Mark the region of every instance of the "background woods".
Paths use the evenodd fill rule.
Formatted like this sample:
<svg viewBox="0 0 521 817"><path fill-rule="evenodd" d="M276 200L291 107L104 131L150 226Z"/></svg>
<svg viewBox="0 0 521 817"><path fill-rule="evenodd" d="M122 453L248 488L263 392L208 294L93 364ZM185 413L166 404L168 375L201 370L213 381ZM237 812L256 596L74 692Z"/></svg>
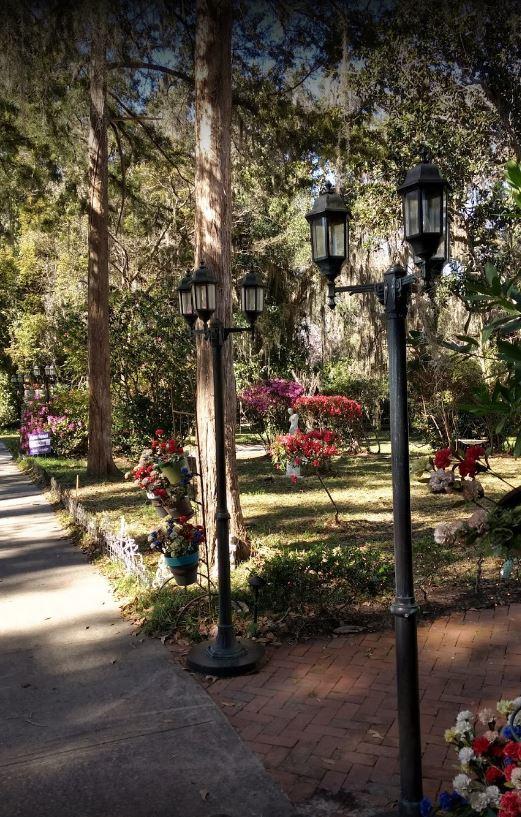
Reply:
<svg viewBox="0 0 521 817"><path fill-rule="evenodd" d="M320 9L307 2L223 3L97 3L91 11L68 12L59 4L5 3L0 80L0 419L5 423L16 420L20 394L9 378L30 366L54 362L62 389L71 390L89 428L89 469L97 474L113 470L111 444L117 454L136 452L156 426L174 427L180 412L197 413L204 465L212 462L212 413L206 349L198 344L197 361L176 308L175 286L202 257L220 278L222 317L229 321L236 304L236 280L254 266L267 284L267 306L254 344L242 336L226 349L229 480L233 531L239 541L245 541L234 463L235 381L238 393L262 380L280 377L299 381L307 391L319 390L361 400L367 422L374 427L386 418L384 331L378 308L370 299L340 303L335 314L325 313L323 291L310 262L305 211L325 179L336 179L351 207L351 255L342 275L346 282L375 280L394 257L413 266L402 239L395 186L426 143L451 185L452 258L435 297L429 331L422 330L426 311L420 299L412 306L410 359L413 424L441 444L452 434L483 433L501 447L517 421L503 410L514 371L490 326L505 306L491 291L516 281L519 269L519 218L505 175L506 161L519 158L519 70L521 50L518 7L513 0L469 3L455 19L451 2L441 2L433 19L425 20L415 2L398 0L392 4L333 2ZM511 322L499 342L515 341L519 326ZM461 353L474 358L461 375Z"/></svg>

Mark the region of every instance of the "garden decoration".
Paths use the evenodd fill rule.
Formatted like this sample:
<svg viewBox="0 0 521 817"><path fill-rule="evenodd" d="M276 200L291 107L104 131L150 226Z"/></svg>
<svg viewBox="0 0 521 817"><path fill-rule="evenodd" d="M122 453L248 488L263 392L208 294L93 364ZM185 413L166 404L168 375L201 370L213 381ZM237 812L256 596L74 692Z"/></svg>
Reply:
<svg viewBox="0 0 521 817"><path fill-rule="evenodd" d="M476 473L490 470L488 464L483 464L478 460L485 455L485 449L480 445L474 445L467 448L463 457L457 453L453 453L449 447L438 450L430 461L432 470L430 475L429 486L432 493L449 493L455 490L462 491L464 498L468 501L476 500L484 496L484 488L476 478ZM455 473L458 469L460 478L456 480ZM447 470L452 463L454 458L456 461L450 470Z"/></svg>
<svg viewBox="0 0 521 817"><path fill-rule="evenodd" d="M299 432L299 416L293 408L288 408L288 412L290 421L290 426L288 431L288 435L293 435ZM300 465L295 465L290 462L288 462L286 466L286 476L290 478L294 482L300 478L301 478L301 470Z"/></svg>
<svg viewBox="0 0 521 817"><path fill-rule="evenodd" d="M418 261L422 276L410 275L401 265L394 265L385 272L382 282L336 287L336 281L349 255L348 210L342 197L328 184L318 197L306 217L310 225L312 257L327 281L327 305L335 309L337 293L373 293L384 307L386 317L389 365L390 418L393 501L396 596L391 611L395 619L400 772L401 782L399 809L400 817L419 817L422 797L422 780L417 631L417 606L414 594L410 495L406 347L406 319L412 288L421 284L424 291L430 292L447 256L448 233L447 184L425 153L421 162L407 173L405 180L398 190L403 202L404 237Z"/></svg>
<svg viewBox="0 0 521 817"><path fill-rule="evenodd" d="M175 578L177 584L181 586L187 586L196 582L199 562L199 547L205 537L205 532L203 526L190 524L187 517L181 517L177 520L169 519L165 530L159 529L152 531L148 539L151 548L160 551L163 555L163 561Z"/></svg>
<svg viewBox="0 0 521 817"><path fill-rule="evenodd" d="M124 476L128 479L132 478L136 485L146 492L147 499L153 504L159 516L163 517L168 515L173 518L186 517L191 518L194 512L188 496L188 487L193 477L188 465L186 454L182 446L174 438L169 438L163 429L157 429L149 447L143 450L137 466Z"/></svg>
<svg viewBox="0 0 521 817"><path fill-rule="evenodd" d="M338 435L330 429L312 429L311 431L305 432L298 431L293 434L277 435L270 449L271 458L276 469L288 473L288 469L299 469L303 466L311 470L318 478L335 510L335 523L340 524L339 509L321 475L320 471L329 469L333 457L339 454L339 449L337 445ZM294 472L290 477L292 484L297 484L298 477Z"/></svg>
<svg viewBox="0 0 521 817"><path fill-rule="evenodd" d="M294 381L277 378L257 383L242 391L239 396L245 415L253 424L254 429L258 433L267 449L268 449L276 434L282 432L285 426L287 414L297 398L304 394L304 386Z"/></svg>
<svg viewBox="0 0 521 817"><path fill-rule="evenodd" d="M179 303L180 311L190 327L192 335L211 345L214 394L216 468L216 492L217 504L215 520L216 527L219 598L219 612L217 637L193 646L187 657L187 664L191 670L219 676L233 675L250 671L257 667L264 655L264 648L253 640L237 638L233 626L231 596L229 512L227 502L224 405L223 360L223 346L231 334L249 331L253 337L255 324L264 307L264 286L253 272L248 273L240 282L240 295L241 307L250 328L224 326L220 319L213 317L216 307L217 281L202 262L191 279L184 279L179 290ZM194 329L198 317L203 324L203 329Z"/></svg>
<svg viewBox="0 0 521 817"><path fill-rule="evenodd" d="M476 715L468 709L458 713L455 725L445 731L445 741L457 751L461 771L453 778L453 792L442 792L436 804L424 797L421 804L421 817L433 817L437 814L450 815L457 817L497 817L521 817L521 727L520 723L521 701L520 697L513 700L502 700L497 703L497 713L508 720L502 722L492 710L484 709Z"/></svg>

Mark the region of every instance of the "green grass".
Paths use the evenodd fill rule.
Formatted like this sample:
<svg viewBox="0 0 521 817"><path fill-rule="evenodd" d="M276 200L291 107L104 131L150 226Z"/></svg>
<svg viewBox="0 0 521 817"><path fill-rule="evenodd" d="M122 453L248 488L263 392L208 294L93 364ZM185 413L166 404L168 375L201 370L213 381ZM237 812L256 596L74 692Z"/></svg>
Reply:
<svg viewBox="0 0 521 817"><path fill-rule="evenodd" d="M242 507L252 544L252 560L233 573L233 595L251 607L252 598L246 581L251 568L263 570L272 582L263 593L263 610L270 617L284 615L288 609L300 616L345 617L346 604L362 609L364 604L387 604L392 592L393 537L390 441L383 441L380 454L339 458L325 480L340 510L340 525L335 524L334 509L316 476L308 476L293 486L286 477L276 472L267 456L238 460L238 468ZM426 472L420 480L411 475L411 496L416 584L429 596L445 586L472 581L477 561L470 548L442 547L434 543L433 530L437 523L468 517L474 508L464 503L459 494L432 495L428 489ZM122 514L127 520L131 534L144 544L149 531L159 523L153 508L145 504L144 493L122 477L130 463L118 459L121 474L100 483L87 477L85 461L40 457L36 461L73 491L79 475L78 498L89 511L106 515L115 528ZM168 632L179 619L184 632L194 638L204 635L212 619L206 601L195 602L180 615L184 606L202 591L197 587L184 591L172 583L160 591L139 591L113 567L106 567L122 595L132 597L131 611L149 632ZM506 456L491 458L492 468L514 485L521 483L521 461ZM487 497L496 500L509 488L490 473L480 476ZM419 439L411 442L412 466L431 452ZM490 557L484 565L484 577L497 578L501 561ZM147 552L146 561L152 568L158 556ZM13 445L13 434L1 438Z"/></svg>

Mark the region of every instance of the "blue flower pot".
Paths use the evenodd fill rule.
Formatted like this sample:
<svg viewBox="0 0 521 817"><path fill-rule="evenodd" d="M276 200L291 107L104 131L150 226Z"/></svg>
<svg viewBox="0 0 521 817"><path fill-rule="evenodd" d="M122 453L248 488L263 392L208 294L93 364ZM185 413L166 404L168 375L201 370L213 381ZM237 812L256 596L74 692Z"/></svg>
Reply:
<svg viewBox="0 0 521 817"><path fill-rule="evenodd" d="M166 564L176 579L176 583L180 586L187 586L196 582L199 559L199 552L197 552L181 557L167 557L165 554L163 557Z"/></svg>

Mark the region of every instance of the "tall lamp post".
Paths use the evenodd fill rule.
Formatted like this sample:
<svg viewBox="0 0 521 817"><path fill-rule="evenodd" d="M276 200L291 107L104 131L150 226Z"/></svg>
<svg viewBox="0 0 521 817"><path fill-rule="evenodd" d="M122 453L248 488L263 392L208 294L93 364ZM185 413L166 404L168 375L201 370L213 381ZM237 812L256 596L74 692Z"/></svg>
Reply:
<svg viewBox="0 0 521 817"><path fill-rule="evenodd" d="M229 513L227 505L225 443L224 390L222 349L229 336L234 333L251 332L253 337L255 322L264 309L264 288L254 272L249 273L240 281L241 297L241 308L250 324L249 328L224 326L221 320L212 316L216 308L217 281L202 262L193 276L185 276L178 289L180 311L190 327L192 333L211 345L214 393L216 463L216 523L219 607L217 637L193 646L187 657L187 666L195 671L218 676L238 675L256 668L265 654L263 646L251 640L236 637L233 625L231 597ZM203 323L203 329L194 329L198 317Z"/></svg>
<svg viewBox="0 0 521 817"><path fill-rule="evenodd" d="M417 606L414 595L410 495L406 356L406 319L411 290L419 279L414 275L408 275L403 267L394 264L379 283L336 287L335 282L348 255L349 237L348 211L341 197L329 186L319 195L307 217L311 231L312 256L328 283L328 306L334 309L337 293L373 292L384 307L386 317L388 349L395 564L395 600L391 607L395 622L399 751L401 794L399 805L399 817L419 817L422 797L422 776L417 637ZM398 189L403 201L404 234L422 270L424 288L429 289L444 265L439 263L442 251L447 252L447 184L436 167L425 157L422 162L408 172L404 182Z"/></svg>

